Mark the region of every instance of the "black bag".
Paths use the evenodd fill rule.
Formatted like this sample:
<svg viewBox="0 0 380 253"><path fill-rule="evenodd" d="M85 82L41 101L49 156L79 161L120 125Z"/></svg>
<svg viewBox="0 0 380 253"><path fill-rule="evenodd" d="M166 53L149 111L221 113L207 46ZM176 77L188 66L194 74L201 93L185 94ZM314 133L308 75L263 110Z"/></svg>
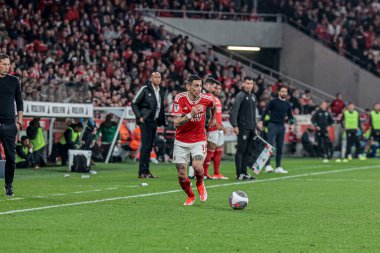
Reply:
<svg viewBox="0 0 380 253"><path fill-rule="evenodd" d="M75 155L73 158L73 164L71 167L71 172L78 172L85 173L89 173L92 167L87 165L87 161L86 156L82 155L84 154L78 154L80 155Z"/></svg>

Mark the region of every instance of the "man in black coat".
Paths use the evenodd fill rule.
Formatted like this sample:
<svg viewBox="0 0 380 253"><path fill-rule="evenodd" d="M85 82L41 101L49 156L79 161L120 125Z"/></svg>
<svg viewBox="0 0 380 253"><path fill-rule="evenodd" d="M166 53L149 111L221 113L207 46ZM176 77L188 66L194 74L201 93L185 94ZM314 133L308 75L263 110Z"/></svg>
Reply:
<svg viewBox="0 0 380 253"><path fill-rule="evenodd" d="M2 143L4 150L6 159L5 170L5 196L13 196L13 182L15 170L16 148L16 136L18 131L22 129L23 115L23 104L21 86L19 80L14 76L8 74L10 71L10 58L7 54L0 53L0 140ZM14 114L17 109L17 121ZM15 101L16 103L16 108L15 107Z"/></svg>
<svg viewBox="0 0 380 253"><path fill-rule="evenodd" d="M254 82L251 77L245 77L243 83L243 90L238 93L236 97L235 102L232 107L230 114L230 122L234 129L234 132L237 136L237 148L235 156L236 175L238 180L254 180L255 178L251 176L247 173L247 168L252 151L254 138L256 135L256 126L257 128L256 119L256 98L252 91L253 90Z"/></svg>
<svg viewBox="0 0 380 253"><path fill-rule="evenodd" d="M161 75L157 72L153 72L150 79L143 85L137 93L133 100L132 109L136 117L136 121L141 129L141 144L139 166L139 178L157 178L153 176L149 169L150 155L156 135L157 127L166 125L165 119L164 108L165 91L160 88L161 80Z"/></svg>
<svg viewBox="0 0 380 253"><path fill-rule="evenodd" d="M328 129L333 123L333 119L331 115L327 110L328 106L327 102L323 101L320 106L320 109L314 113L311 120L317 131L316 134L319 150L319 155L324 158L323 162L327 163L328 162L329 154L328 150L329 150L331 145L332 145L330 138L328 134Z"/></svg>

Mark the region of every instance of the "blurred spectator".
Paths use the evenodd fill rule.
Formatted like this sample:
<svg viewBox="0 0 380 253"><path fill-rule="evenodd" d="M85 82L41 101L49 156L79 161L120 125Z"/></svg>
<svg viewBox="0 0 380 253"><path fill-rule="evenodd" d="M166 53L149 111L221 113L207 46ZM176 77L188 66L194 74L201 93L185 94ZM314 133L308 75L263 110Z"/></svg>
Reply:
<svg viewBox="0 0 380 253"><path fill-rule="evenodd" d="M288 101L289 101L292 106L292 108L293 110L298 109L300 112L302 109L301 104L299 100L299 90L294 90L291 94Z"/></svg>
<svg viewBox="0 0 380 253"><path fill-rule="evenodd" d="M310 126L302 135L301 140L303 148L303 149L306 153L307 156L314 157L318 156L318 147L317 142L315 136L314 130L312 126Z"/></svg>
<svg viewBox="0 0 380 253"><path fill-rule="evenodd" d="M113 120L114 115L112 114L108 114L105 120L100 126L97 130L97 132L95 136L94 135L94 140L99 147L100 147L103 158L103 161L105 161L113 140L115 136L116 133L117 135L117 143L116 143L119 147L120 143L120 134L116 132L118 126L117 122ZM101 137L100 141L98 141L100 135Z"/></svg>
<svg viewBox="0 0 380 253"><path fill-rule="evenodd" d="M42 166L46 166L45 147L46 145L45 138L42 127L40 125L40 118L34 118L29 124L28 128L26 129L27 135L33 148L33 156L35 164L35 168L37 169Z"/></svg>
<svg viewBox="0 0 380 253"><path fill-rule="evenodd" d="M60 137L58 143L54 144L53 150L50 156L50 161L54 163L56 162L57 155L61 157L61 165L66 167L68 159L68 154L70 149L78 149L80 145L79 141L80 135L83 129L83 125L80 123L74 123L70 125Z"/></svg>
<svg viewBox="0 0 380 253"><path fill-rule="evenodd" d="M32 146L29 141L29 138L26 136L22 136L20 141L17 143L16 148L16 168L28 168L34 165L32 150Z"/></svg>
<svg viewBox="0 0 380 253"><path fill-rule="evenodd" d="M282 13L286 15L289 23L318 39L341 55L348 57L356 63L365 68L378 75L380 74L380 10L378 0L344 1L334 1L330 0L320 1L289 1L267 0L265 1L259 1L259 11L266 13Z"/></svg>
<svg viewBox="0 0 380 253"><path fill-rule="evenodd" d="M337 93L335 98L332 102L330 106L331 108L331 112L332 112L334 116L338 116L338 115L342 114L344 107L345 109L345 104L340 93Z"/></svg>

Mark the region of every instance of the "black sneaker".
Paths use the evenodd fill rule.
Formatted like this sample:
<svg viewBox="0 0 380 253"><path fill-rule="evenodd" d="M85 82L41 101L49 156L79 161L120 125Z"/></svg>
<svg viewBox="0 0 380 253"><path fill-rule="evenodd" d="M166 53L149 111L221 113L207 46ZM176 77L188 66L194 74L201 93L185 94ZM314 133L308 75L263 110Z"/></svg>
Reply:
<svg viewBox="0 0 380 253"><path fill-rule="evenodd" d="M13 186L11 185L5 185L4 189L5 191L5 195L9 197L14 196L13 190Z"/></svg>

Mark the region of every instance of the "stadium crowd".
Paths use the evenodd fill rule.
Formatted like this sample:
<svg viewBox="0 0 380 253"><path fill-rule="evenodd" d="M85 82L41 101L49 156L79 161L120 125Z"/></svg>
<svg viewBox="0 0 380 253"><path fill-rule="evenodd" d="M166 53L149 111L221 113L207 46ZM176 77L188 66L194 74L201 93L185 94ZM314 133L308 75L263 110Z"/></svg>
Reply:
<svg viewBox="0 0 380 253"><path fill-rule="evenodd" d="M0 0L0 49L13 57L13 74L21 78L25 100L63 102L91 102L96 106L129 106L135 94L154 69L162 73L162 80L171 94L167 105L168 109L174 96L183 89L183 81L187 79L189 73L197 73L201 76L213 76L223 84L222 101L224 112L230 108L239 89L240 80L245 74L243 66L233 64L224 65L219 62L212 49L202 53L197 52L187 36L171 37L162 26L154 27L151 23L144 21L139 12L134 11L136 5L107 1L91 1L68 3L59 5L52 1L38 1L25 4L13 4ZM256 96L262 100L261 106L264 107L277 86L267 86L263 77L259 77L254 88ZM291 87L293 100L300 113L307 113L301 103L301 92Z"/></svg>
<svg viewBox="0 0 380 253"><path fill-rule="evenodd" d="M213 75L225 84L226 108L231 105L230 90L240 79L243 73L242 67L228 64L224 66L216 59L212 50L207 53L197 53L189 38L181 36L170 37L162 27L155 28L149 23L144 21L140 14L133 10L133 5L108 1L77 1L73 4L59 5L54 2L41 1L37 4L21 4L13 6L0 0L0 49L14 59L13 74L21 78L26 100L65 102L92 102L96 106L122 106L129 105L139 87L146 81L153 70L161 72L163 81L174 96L190 73L198 73L202 76Z"/></svg>
<svg viewBox="0 0 380 253"><path fill-rule="evenodd" d="M117 107L130 105L136 93L154 70L162 74L162 82L166 87L169 94L166 104L166 112L170 109L176 94L184 89L184 82L190 74L197 73L203 78L212 76L222 83L221 101L224 112L229 112L237 94L241 89L241 80L246 74L244 69L240 64L221 63L212 49L205 52L197 52L194 45L189 38L181 35L175 36L168 33L163 26L157 27L144 20L140 12L135 8L150 8L177 9L180 5L193 10L242 12L249 12L249 5L244 1L134 1L127 3L123 1L63 1L59 4L54 1L8 1L0 0L0 51L12 56L13 74L20 77L25 100L39 101L92 103L96 106L112 106ZM309 90L299 90L291 84L280 80L274 85L269 85L263 76L258 76L252 89L258 100L258 109L261 114L270 100L277 95L277 88L285 84L289 89L289 98L294 114L311 114L319 109ZM298 2L286 1L286 14L297 23L306 25L304 16L293 14L295 10L315 15L314 18L321 16L323 20L328 20L326 13L319 13L313 4L306 4ZM328 109L339 119L345 106L344 102L339 94ZM371 26L374 32L369 38L365 37L365 48L373 53L377 50L370 50L380 44L378 39L373 39L378 30L378 26ZM347 31L338 15L332 11L341 24L330 39L338 38L343 31ZM353 14L363 13L356 8ZM353 36L351 41L358 41L357 36ZM349 15L351 5L345 9ZM326 32L331 30L328 23ZM372 58L377 64L377 56ZM372 8L378 10L374 3Z"/></svg>
<svg viewBox="0 0 380 253"><path fill-rule="evenodd" d="M258 9L253 8L252 1L238 0L212 1L143 1L137 0L132 3L136 8L142 8L159 9L161 10L157 15L164 17L200 18L211 19L233 19L255 21L262 20L263 17L258 16L256 12L263 13L279 13L284 14L291 24L310 34L339 53L353 60L362 66L380 76L380 0L340 1L323 0L317 1L272 0L258 1ZM195 13L198 11L209 12L208 14ZM180 12L174 12L169 10L182 11Z"/></svg>
<svg viewBox="0 0 380 253"><path fill-rule="evenodd" d="M286 1L272 0L268 1L261 1L260 11L271 13L283 13L293 25L303 29L335 50L340 54L347 56L359 63L363 67L380 75L380 2L376 0L344 1L333 1L329 0L321 1L294 1L290 0Z"/></svg>

